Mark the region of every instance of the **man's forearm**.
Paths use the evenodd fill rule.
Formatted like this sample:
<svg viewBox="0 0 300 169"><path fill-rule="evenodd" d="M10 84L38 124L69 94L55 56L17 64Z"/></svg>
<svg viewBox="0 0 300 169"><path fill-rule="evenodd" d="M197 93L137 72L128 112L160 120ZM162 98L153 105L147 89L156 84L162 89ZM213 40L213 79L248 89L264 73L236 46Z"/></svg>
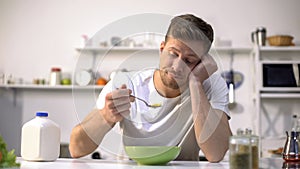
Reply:
<svg viewBox="0 0 300 169"><path fill-rule="evenodd" d="M69 147L70 151L72 157L76 158L84 156L94 151L98 146L101 142L104 136L111 128L111 127L103 118L100 114L99 110L95 109L84 119L82 123L78 124L72 131L70 139L70 143Z"/></svg>
<svg viewBox="0 0 300 169"><path fill-rule="evenodd" d="M220 161L223 157L228 148L228 140L231 133L228 122L226 114L222 111L213 109L210 104L204 91L201 83L194 81L189 84L190 86L191 97L193 117L194 121L194 126L197 142L201 149L204 153L206 157L209 161L214 162Z"/></svg>
<svg viewBox="0 0 300 169"><path fill-rule="evenodd" d="M231 130L230 130L228 122L227 117L224 112L223 112L219 110L214 110L209 113L214 114L219 114L213 116L216 117L216 121L206 120L206 121L202 128L201 132L197 131L196 130L200 128L200 123L197 125L195 121L195 133L196 132L200 134L197 137L197 141L201 149L204 153L207 159L212 162L218 162L223 159L224 156L227 150L228 150L229 138L231 135Z"/></svg>

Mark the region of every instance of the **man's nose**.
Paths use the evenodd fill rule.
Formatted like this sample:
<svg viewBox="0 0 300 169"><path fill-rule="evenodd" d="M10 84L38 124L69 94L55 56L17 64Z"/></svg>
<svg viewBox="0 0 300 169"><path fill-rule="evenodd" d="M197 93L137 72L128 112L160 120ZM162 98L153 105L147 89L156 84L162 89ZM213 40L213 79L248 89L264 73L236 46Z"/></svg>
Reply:
<svg viewBox="0 0 300 169"><path fill-rule="evenodd" d="M174 61L173 67L176 72L181 72L186 65L183 60L179 57Z"/></svg>

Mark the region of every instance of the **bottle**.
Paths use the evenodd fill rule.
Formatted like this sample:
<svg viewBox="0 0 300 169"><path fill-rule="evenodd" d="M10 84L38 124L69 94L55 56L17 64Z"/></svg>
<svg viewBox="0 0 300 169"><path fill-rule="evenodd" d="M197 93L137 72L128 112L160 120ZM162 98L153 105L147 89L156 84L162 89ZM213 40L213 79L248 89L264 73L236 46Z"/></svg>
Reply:
<svg viewBox="0 0 300 169"><path fill-rule="evenodd" d="M237 135L234 135L230 137L229 142L229 149L230 169L252 169L252 167L251 142L249 137L244 135L242 130L238 130Z"/></svg>
<svg viewBox="0 0 300 169"><path fill-rule="evenodd" d="M297 118L296 133L297 131L300 135L300 118Z"/></svg>
<svg viewBox="0 0 300 169"><path fill-rule="evenodd" d="M48 112L36 112L36 117L24 124L22 128L21 145L21 155L23 159L30 161L55 161L59 157L60 149L60 129L58 125L54 122L48 118Z"/></svg>
<svg viewBox="0 0 300 169"><path fill-rule="evenodd" d="M49 85L55 86L56 85L60 85L61 83L61 69L57 67L52 67L54 68L51 68L50 78L49 83Z"/></svg>
<svg viewBox="0 0 300 169"><path fill-rule="evenodd" d="M291 131L293 131L299 133L300 133L300 118L296 115L294 114L292 117L292 124Z"/></svg>
<svg viewBox="0 0 300 169"><path fill-rule="evenodd" d="M253 134L251 129L247 129L246 128L245 133L248 137L250 137L251 146L252 152L251 151L252 155L252 169L259 169L259 137Z"/></svg>

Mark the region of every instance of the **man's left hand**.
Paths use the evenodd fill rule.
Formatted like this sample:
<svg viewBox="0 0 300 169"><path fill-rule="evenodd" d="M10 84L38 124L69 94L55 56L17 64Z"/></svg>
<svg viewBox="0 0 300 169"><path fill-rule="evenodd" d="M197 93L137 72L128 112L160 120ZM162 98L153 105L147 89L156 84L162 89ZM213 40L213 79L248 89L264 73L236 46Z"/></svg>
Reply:
<svg viewBox="0 0 300 169"><path fill-rule="evenodd" d="M196 65L193 69L189 76L189 80L195 80L202 83L211 75L215 72L217 71L218 67L217 68L217 63L215 61L212 57L211 55L207 54L203 56L202 55L201 62Z"/></svg>

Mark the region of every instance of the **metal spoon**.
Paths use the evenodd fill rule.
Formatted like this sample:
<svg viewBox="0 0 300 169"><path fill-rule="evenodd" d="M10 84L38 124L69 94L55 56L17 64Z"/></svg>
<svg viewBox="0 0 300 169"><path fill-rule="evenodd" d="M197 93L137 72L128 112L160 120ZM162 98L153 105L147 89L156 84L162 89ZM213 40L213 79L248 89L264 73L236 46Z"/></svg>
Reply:
<svg viewBox="0 0 300 169"><path fill-rule="evenodd" d="M131 95L129 96L137 99L143 102L144 102L147 107L156 108L160 107L163 105L159 103L154 104L150 104L144 100L140 98L133 95Z"/></svg>

